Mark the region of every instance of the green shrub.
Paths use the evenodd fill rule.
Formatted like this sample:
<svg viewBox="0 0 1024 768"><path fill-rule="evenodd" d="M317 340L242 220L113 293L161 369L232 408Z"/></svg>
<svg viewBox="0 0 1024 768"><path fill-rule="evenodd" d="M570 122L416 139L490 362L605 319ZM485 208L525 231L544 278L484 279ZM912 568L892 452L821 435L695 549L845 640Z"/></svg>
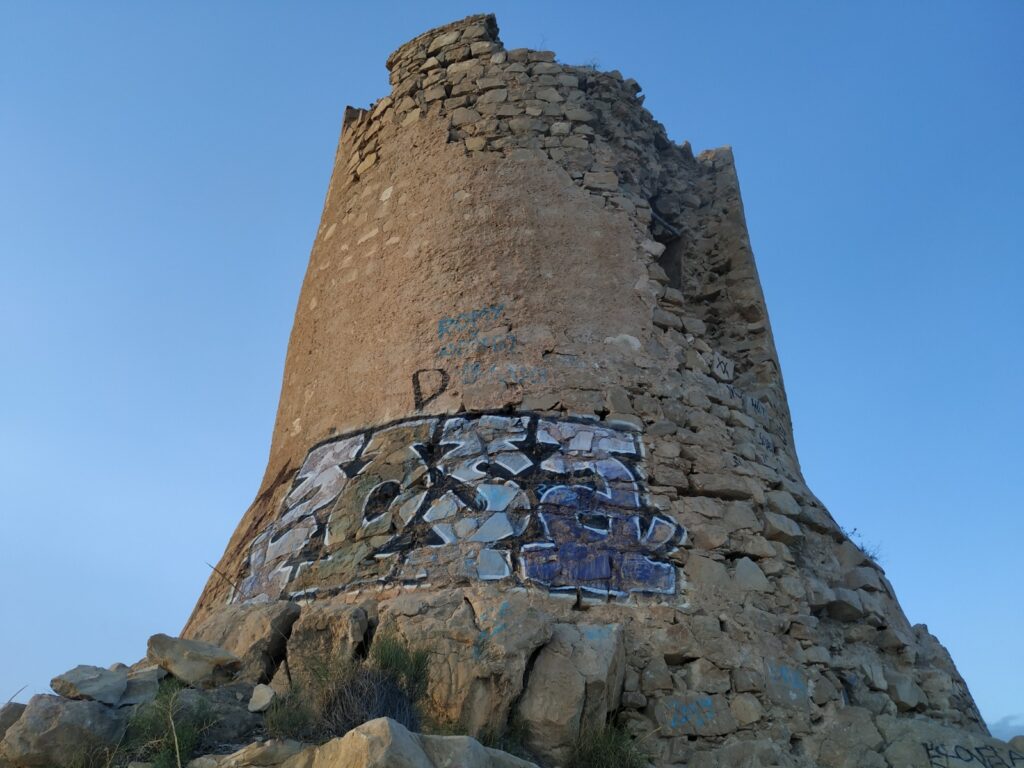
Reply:
<svg viewBox="0 0 1024 768"><path fill-rule="evenodd" d="M428 652L420 650L411 650L399 639L385 635L374 640L368 660L306 658L298 667L289 692L274 701L264 717L268 733L274 738L290 738L311 741L324 741L341 736L365 722L380 717L391 717L411 730L419 730L420 716L417 704L426 692Z"/></svg>
<svg viewBox="0 0 1024 768"><path fill-rule="evenodd" d="M369 660L370 666L398 681L413 702L419 701L426 693L428 677L429 652L424 649L411 650L404 642L392 635L386 634L375 639L372 645Z"/></svg>
<svg viewBox="0 0 1024 768"><path fill-rule="evenodd" d="M528 739L528 727L517 715L513 715L504 729L484 731L477 736L477 740L486 747L503 751L525 760L534 762L538 759L529 749L527 745Z"/></svg>
<svg viewBox="0 0 1024 768"><path fill-rule="evenodd" d="M109 762L114 765L131 761L150 762L154 768L183 768L201 745L203 736L213 723L212 716L205 705L187 706L180 696L186 686L172 678L166 678L161 684L155 701L138 707L130 720L125 736L115 756Z"/></svg>
<svg viewBox="0 0 1024 768"><path fill-rule="evenodd" d="M581 734L564 768L646 768L648 760L625 730L610 726L601 731Z"/></svg>
<svg viewBox="0 0 1024 768"><path fill-rule="evenodd" d="M203 743L203 737L214 721L205 701L188 706L179 694L188 687L170 676L161 682L155 700L136 708L119 743L113 747L99 744L83 745L76 754L66 757L63 764L68 768L122 768L133 762L148 762L155 768L184 768Z"/></svg>

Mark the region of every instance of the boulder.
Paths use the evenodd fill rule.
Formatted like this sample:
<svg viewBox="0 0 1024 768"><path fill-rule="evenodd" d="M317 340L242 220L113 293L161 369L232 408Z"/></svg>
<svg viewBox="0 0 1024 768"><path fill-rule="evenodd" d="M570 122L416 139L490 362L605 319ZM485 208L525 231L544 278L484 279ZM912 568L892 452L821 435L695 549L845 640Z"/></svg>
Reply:
<svg viewBox="0 0 1024 768"><path fill-rule="evenodd" d="M411 648L427 648L431 653L427 692L428 705L440 719L459 723L470 734L501 731L508 722L512 705L522 694L526 669L535 652L552 638L552 617L535 606L530 595L520 592L486 595L471 591L451 590L444 593L428 594L408 592L380 605L381 624L378 633L393 633Z"/></svg>
<svg viewBox="0 0 1024 768"><path fill-rule="evenodd" d="M211 689L182 689L179 694L179 701L181 706L193 712L202 714L211 723L203 735L204 743L217 744L243 744L251 741L263 725L263 719L261 715L249 711L248 706L251 696L251 688L245 683L234 683Z"/></svg>
<svg viewBox="0 0 1024 768"><path fill-rule="evenodd" d="M337 766L348 768L435 768L414 734L391 718L377 718L354 729L341 738L332 740L316 749L313 764L313 768L325 768Z"/></svg>
<svg viewBox="0 0 1024 768"><path fill-rule="evenodd" d="M167 675L167 671L158 666L150 666L128 671L126 690L117 705L122 706L138 705L152 701L158 693L160 681Z"/></svg>
<svg viewBox="0 0 1024 768"><path fill-rule="evenodd" d="M264 712L270 707L276 695L275 689L265 684L259 684L254 687L247 709L251 712L255 713Z"/></svg>
<svg viewBox="0 0 1024 768"><path fill-rule="evenodd" d="M42 694L32 697L18 720L8 728L0 745L1 755L20 768L72 768L80 755L115 746L123 735L126 725L126 711L111 708L94 701L66 699L58 696Z"/></svg>
<svg viewBox="0 0 1024 768"><path fill-rule="evenodd" d="M201 641L170 637L164 634L156 634L149 639L147 654L148 659L180 680L192 686L211 687L231 681L241 666L241 661L233 654L215 645Z"/></svg>
<svg viewBox="0 0 1024 768"><path fill-rule="evenodd" d="M604 727L609 714L618 708L625 672L625 657L622 627L617 625L555 624L551 640L537 656L517 712L529 732L529 746L541 756L560 764L565 760L582 733L597 731Z"/></svg>
<svg viewBox="0 0 1024 768"><path fill-rule="evenodd" d="M356 655L357 650L365 642L369 625L368 615L363 608L338 599L318 601L304 608L298 618L291 626L291 633L287 642L287 665L283 665L285 675L299 684L304 684L305 678L320 673L323 669L346 663ZM279 682L275 681L274 686L281 692Z"/></svg>
<svg viewBox="0 0 1024 768"><path fill-rule="evenodd" d="M297 741L272 739L267 741L255 742L229 755L210 755L195 759L189 763L188 768L249 768L279 766L295 756L310 751L309 746Z"/></svg>
<svg viewBox="0 0 1024 768"><path fill-rule="evenodd" d="M10 702L0 707L0 739L2 739L7 730L15 723L16 723L26 709L26 705L20 703Z"/></svg>
<svg viewBox="0 0 1024 768"><path fill-rule="evenodd" d="M344 736L295 756L282 764L282 768L454 768L536 768L534 764L497 750L486 748L474 739L466 736L418 736L390 718L378 718L355 728Z"/></svg>
<svg viewBox="0 0 1024 768"><path fill-rule="evenodd" d="M293 625L300 615L300 606L288 601L276 601L268 603L237 604L225 606L209 616L197 627L189 633L189 638L213 644L237 656L241 662L239 679L252 683L265 683L270 681L285 653L287 643Z"/></svg>
<svg viewBox="0 0 1024 768"><path fill-rule="evenodd" d="M436 768L445 768L459 766L490 768L537 768L534 764L502 751L485 747L469 736L439 736L421 735L420 741L426 754Z"/></svg>
<svg viewBox="0 0 1024 768"><path fill-rule="evenodd" d="M80 665L51 680L51 688L58 694L66 698L78 700L91 700L110 705L116 705L121 699L127 687L127 668L110 670L94 666Z"/></svg>

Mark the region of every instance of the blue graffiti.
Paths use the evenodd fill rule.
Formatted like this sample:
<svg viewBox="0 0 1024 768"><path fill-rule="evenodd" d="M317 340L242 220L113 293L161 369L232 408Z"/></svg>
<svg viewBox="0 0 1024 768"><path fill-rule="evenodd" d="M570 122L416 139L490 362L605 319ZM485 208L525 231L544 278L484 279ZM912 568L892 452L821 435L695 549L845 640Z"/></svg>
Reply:
<svg viewBox="0 0 1024 768"><path fill-rule="evenodd" d="M462 369L461 380L464 385L471 385L481 382L503 382L509 384L530 384L547 382L548 375L546 369L542 367L509 363L500 364L496 363L484 364L475 361L466 363Z"/></svg>
<svg viewBox="0 0 1024 768"><path fill-rule="evenodd" d="M704 696L689 703L674 698L667 700L671 711L670 728L675 729L691 726L696 729L701 729L715 720L716 714L712 699Z"/></svg>
<svg viewBox="0 0 1024 768"><path fill-rule="evenodd" d="M460 358L475 353L498 354L511 354L517 348L518 342L516 337L512 334L501 334L486 336L475 335L467 339L457 339L441 345L435 356L442 358Z"/></svg>
<svg viewBox="0 0 1024 768"><path fill-rule="evenodd" d="M456 314L458 315L444 317L438 320L437 336L440 341L448 337L463 334L475 335L479 330L480 321L494 321L501 317L504 311L504 304L494 304L480 308Z"/></svg>
<svg viewBox="0 0 1024 768"><path fill-rule="evenodd" d="M473 654L475 658L480 658L488 641L501 634L507 629L507 625L503 618L507 615L509 609L509 605L508 601L503 601L500 606L494 619L494 624L489 628L485 627L480 630L474 641L473 650ZM480 621L485 622L491 620L487 612L483 612L480 616Z"/></svg>
<svg viewBox="0 0 1024 768"><path fill-rule="evenodd" d="M801 673L797 670L784 664L778 663L766 662L769 682L777 684L790 692L790 698L806 697L808 693L808 686Z"/></svg>

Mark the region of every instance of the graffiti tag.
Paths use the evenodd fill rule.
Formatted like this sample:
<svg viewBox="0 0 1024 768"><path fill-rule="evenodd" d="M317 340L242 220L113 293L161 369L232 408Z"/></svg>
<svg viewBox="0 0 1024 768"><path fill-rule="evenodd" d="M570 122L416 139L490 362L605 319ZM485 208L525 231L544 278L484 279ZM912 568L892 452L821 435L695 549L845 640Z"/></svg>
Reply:
<svg viewBox="0 0 1024 768"><path fill-rule="evenodd" d="M323 590L336 592L360 583L415 584L431 580L509 581L572 594L580 591L609 598L639 593L676 594L676 568L666 558L685 540L685 529L646 506L639 437L592 421L546 418L531 414L480 414L471 416L422 418L333 439L311 449L282 504L278 518L253 541L235 601L259 596L305 598Z"/></svg>
<svg viewBox="0 0 1024 768"><path fill-rule="evenodd" d="M969 747L962 745L949 746L935 743L923 742L922 746L925 751L930 766L937 768L950 768L955 764L975 764L984 768L1012 768L1020 764L1024 765L1024 756L1012 749L1002 752L993 746Z"/></svg>
<svg viewBox="0 0 1024 768"><path fill-rule="evenodd" d="M671 715L669 723L671 729L680 729L686 726L690 725L697 729L703 728L715 719L716 715L712 699L708 697L702 697L688 703L678 699L669 699L668 703Z"/></svg>
<svg viewBox="0 0 1024 768"><path fill-rule="evenodd" d="M493 322L499 319L504 313L504 304L494 304L438 319L437 336L439 340L458 335L465 335L474 336L479 332L481 324L485 322Z"/></svg>
<svg viewBox="0 0 1024 768"><path fill-rule="evenodd" d="M412 382L415 410L421 410L447 390L450 378L446 370L439 369L422 369L415 372L412 377ZM429 387L424 395L424 386Z"/></svg>

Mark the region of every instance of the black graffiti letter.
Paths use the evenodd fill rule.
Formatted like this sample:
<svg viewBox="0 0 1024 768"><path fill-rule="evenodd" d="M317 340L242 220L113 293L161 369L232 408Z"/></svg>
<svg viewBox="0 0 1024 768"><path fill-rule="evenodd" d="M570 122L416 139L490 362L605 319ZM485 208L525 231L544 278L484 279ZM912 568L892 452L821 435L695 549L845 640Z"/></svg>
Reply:
<svg viewBox="0 0 1024 768"><path fill-rule="evenodd" d="M922 745L925 750L929 765L933 768L943 768L944 765L948 766L948 761L944 762L939 762L939 758L944 757L944 756L940 748L933 744L926 742L922 742Z"/></svg>
<svg viewBox="0 0 1024 768"><path fill-rule="evenodd" d="M446 391L449 385L449 375L444 369L420 369L413 374L412 378L412 382L415 410L420 410L438 397ZM437 374L439 379L435 388L424 397L421 385L421 377L428 374ZM436 378L430 375L427 382L429 385L429 380Z"/></svg>

